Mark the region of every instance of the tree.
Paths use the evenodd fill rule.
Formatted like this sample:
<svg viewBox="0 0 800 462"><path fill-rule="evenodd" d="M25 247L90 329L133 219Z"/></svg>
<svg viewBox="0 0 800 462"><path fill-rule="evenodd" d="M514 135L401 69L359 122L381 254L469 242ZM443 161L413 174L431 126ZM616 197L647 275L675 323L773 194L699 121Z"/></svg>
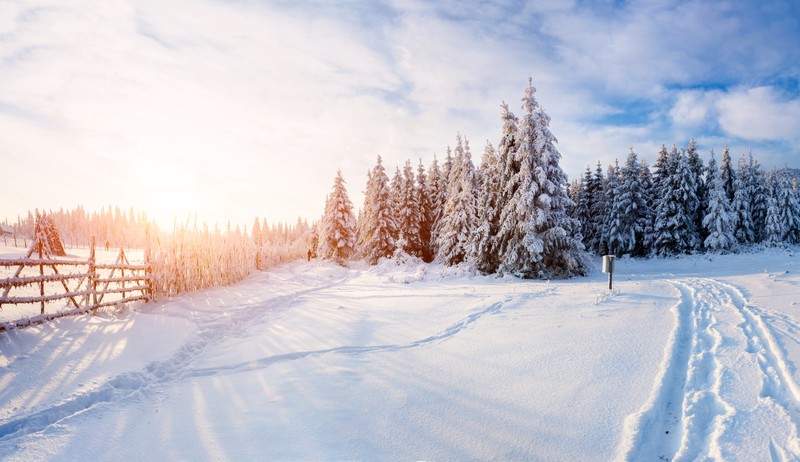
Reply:
<svg viewBox="0 0 800 462"><path fill-rule="evenodd" d="M727 145L723 147L722 162L720 168L720 174L724 189L730 203L732 204L734 199L735 184L735 172L731 164L731 159Z"/></svg>
<svg viewBox="0 0 800 462"><path fill-rule="evenodd" d="M619 218L618 231L620 249L622 253L637 256L644 256L647 252L645 244L647 228L652 214L648 200L648 196L640 176L640 167L636 153L631 149L625 164L621 170L621 179L619 183L619 189L616 196L616 207Z"/></svg>
<svg viewBox="0 0 800 462"><path fill-rule="evenodd" d="M398 235L397 248L409 255L420 257L422 256L422 242L420 232L420 228L423 218L421 215L415 183L415 176L410 161L406 161L399 183L397 194L395 201L396 220L398 231Z"/></svg>
<svg viewBox="0 0 800 462"><path fill-rule="evenodd" d="M436 252L436 245L439 223L442 213L443 207L446 197L446 193L444 187L444 179L436 157L434 156L426 181L426 188L429 199L430 217L430 237L428 242L429 254L429 259L432 260Z"/></svg>
<svg viewBox="0 0 800 462"><path fill-rule="evenodd" d="M734 234L738 242L743 245L752 244L755 240L755 231L753 222L752 205L753 204L752 191L749 186L751 182L747 179L749 174L745 158L741 157L739 164L739 170L736 176L734 184L734 198L732 206L736 220L736 225Z"/></svg>
<svg viewBox="0 0 800 462"><path fill-rule="evenodd" d="M722 171L717 171L713 154L708 166L707 184L708 188L708 198L702 224L708 234L704 241L704 248L716 252L726 252L735 246L736 239L733 233L735 224L735 219L725 188L722 177Z"/></svg>
<svg viewBox="0 0 800 462"><path fill-rule="evenodd" d="M419 207L421 220L420 224L421 258L426 262L432 261L433 257L433 251L431 243L431 236L434 218L433 211L432 197L427 176L422 161L420 160L417 170L415 193Z"/></svg>
<svg viewBox="0 0 800 462"><path fill-rule="evenodd" d="M395 249L394 236L398 233L392 212L393 208L389 188L389 181L382 163L382 158L378 156L376 164L369 174L365 195L365 201L363 211L363 219L361 224L360 243L362 253L369 264L376 265L379 259L391 257Z"/></svg>
<svg viewBox="0 0 800 462"><path fill-rule="evenodd" d="M457 142L451 170L447 199L439 225L439 232L437 236L437 250L436 261L446 265L454 265L464 262L468 254L472 237L471 233L476 228L477 214L477 176L472 162L468 142L462 143L460 133L457 137Z"/></svg>
<svg viewBox="0 0 800 462"><path fill-rule="evenodd" d="M671 175L663 177L660 190L661 198L657 204L655 227L657 231L654 245L656 254L664 256L691 252L700 248L699 235L694 218L698 205L696 193L695 177L685 156L674 147L670 153L666 167Z"/></svg>
<svg viewBox="0 0 800 462"><path fill-rule="evenodd" d="M477 220L478 226L474 233L470 259L478 270L490 274L496 272L499 265L497 247L497 233L500 211L498 207L501 176L501 165L497 153L491 144L487 142L483 156L480 169L481 185L478 192L477 213Z"/></svg>
<svg viewBox="0 0 800 462"><path fill-rule="evenodd" d="M500 237L505 237L502 241L500 271L526 277L567 277L585 272L586 261L579 235L573 236L579 225L565 212L572 204L566 192L567 178L560 166L560 154L554 145L558 142L549 130L550 119L535 99L535 88L530 80L522 99L523 117L518 123L517 148L511 167L519 167L509 178L503 192L511 193L501 212Z"/></svg>
<svg viewBox="0 0 800 462"><path fill-rule="evenodd" d="M322 219L321 234L321 253L323 258L332 260L342 265L346 263L356 251L356 228L355 217L353 213L353 207L346 190L345 181L339 169L331 192L326 201L325 212Z"/></svg>

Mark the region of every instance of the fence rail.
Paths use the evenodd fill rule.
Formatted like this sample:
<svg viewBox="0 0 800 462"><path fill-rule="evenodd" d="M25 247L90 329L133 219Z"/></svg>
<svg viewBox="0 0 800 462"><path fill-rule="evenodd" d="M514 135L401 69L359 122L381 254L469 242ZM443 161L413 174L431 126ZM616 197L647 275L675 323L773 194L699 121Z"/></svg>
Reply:
<svg viewBox="0 0 800 462"><path fill-rule="evenodd" d="M89 258L85 260L60 260L52 257L43 236L36 236L25 257L16 259L0 259L0 267L16 267L14 275L0 280L0 310L6 305L40 304L39 315L22 317L13 321L0 322L0 332L14 328L38 324L61 317L86 313L100 308L138 301L151 301L154 295L149 260L149 249L145 249L145 265L130 264L122 248L119 252L114 264L97 264L95 260L95 244L92 238ZM33 275L21 275L26 270L39 272ZM79 281L70 288L70 281ZM59 271L59 267L66 268L63 273ZM32 258L35 253L38 258Z"/></svg>

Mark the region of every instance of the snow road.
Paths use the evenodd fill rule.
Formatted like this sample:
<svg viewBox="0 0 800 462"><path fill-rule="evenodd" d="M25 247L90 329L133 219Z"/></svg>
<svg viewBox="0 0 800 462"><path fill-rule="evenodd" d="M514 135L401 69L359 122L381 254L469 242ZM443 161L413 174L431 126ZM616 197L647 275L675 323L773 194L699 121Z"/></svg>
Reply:
<svg viewBox="0 0 800 462"><path fill-rule="evenodd" d="M643 261L619 260L614 292L608 294L602 274L560 282L524 281L473 276L451 269L420 265L340 268L326 263L296 263L254 276L240 284L153 303L119 313L72 318L0 335L0 460L73 460L79 458L157 460L326 460L337 459L382 460L800 460L800 378L796 366L800 358L799 280L791 251L767 251L760 254Z"/></svg>

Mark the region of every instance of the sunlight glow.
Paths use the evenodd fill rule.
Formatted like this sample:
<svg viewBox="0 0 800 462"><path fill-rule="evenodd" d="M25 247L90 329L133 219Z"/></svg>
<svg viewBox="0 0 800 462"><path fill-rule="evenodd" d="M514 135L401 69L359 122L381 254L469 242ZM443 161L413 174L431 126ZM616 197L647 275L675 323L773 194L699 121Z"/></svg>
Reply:
<svg viewBox="0 0 800 462"><path fill-rule="evenodd" d="M173 229L175 223L182 223L199 211L203 199L194 176L188 169L179 167L165 162L157 162L148 160L140 163L137 167L136 176L143 200L143 208L148 211L148 215L156 222L161 229L168 230Z"/></svg>

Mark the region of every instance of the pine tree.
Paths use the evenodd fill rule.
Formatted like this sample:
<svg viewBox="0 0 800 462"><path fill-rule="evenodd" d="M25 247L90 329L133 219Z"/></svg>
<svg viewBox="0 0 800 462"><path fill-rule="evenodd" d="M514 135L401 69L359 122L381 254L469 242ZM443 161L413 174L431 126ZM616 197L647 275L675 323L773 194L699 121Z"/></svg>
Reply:
<svg viewBox="0 0 800 462"><path fill-rule="evenodd" d="M457 143L450 173L449 187L437 237L437 250L436 261L446 265L454 265L464 262L468 254L472 237L471 234L477 224L477 179L468 143L462 144L461 136L457 135Z"/></svg>
<svg viewBox="0 0 800 462"><path fill-rule="evenodd" d="M367 187L365 193L365 201L359 241L362 253L369 264L375 265L380 258L386 258L391 257L395 249L394 237L397 233L396 225L392 212L393 208L389 188L389 181L382 163L382 158L378 156L376 165L368 175Z"/></svg>
<svg viewBox="0 0 800 462"><path fill-rule="evenodd" d="M786 177L783 177L778 183L775 196L777 200L777 207L780 212L779 218L781 229L781 241L790 244L795 244L800 243L800 201L796 192L792 187Z"/></svg>
<svg viewBox="0 0 800 462"><path fill-rule="evenodd" d="M699 155L694 138L691 138L690 142L687 148L686 153L687 162L691 173L694 177L696 202L697 208L692 213L695 223L695 229L697 229L699 241L702 243L705 238L705 232L702 224L703 220L703 215L706 204L706 188L705 181L706 169Z"/></svg>
<svg viewBox="0 0 800 462"><path fill-rule="evenodd" d="M573 236L579 225L565 213L572 204L566 192L567 178L560 166L560 154L555 146L557 141L549 129L550 119L535 99L535 89L529 79L529 85L522 100L524 116L518 125L518 146L514 161L519 167L504 190L513 192L501 213L501 234L509 237L502 242L500 271L527 277L567 277L585 272L586 260L580 238Z"/></svg>
<svg viewBox="0 0 800 462"><path fill-rule="evenodd" d="M420 257L422 256L422 242L420 232L420 225L423 220L419 206L415 182L415 176L410 161L406 161L399 184L399 190L395 205L399 239L397 243L398 249L409 255Z"/></svg>
<svg viewBox="0 0 800 462"><path fill-rule="evenodd" d="M769 195L769 189L766 182L766 178L759 162L753 158L752 153L748 153L747 176L747 184L750 191L752 200L751 209L753 220L754 236L755 242L759 242L763 241L766 224L767 203Z"/></svg>
<svg viewBox="0 0 800 462"><path fill-rule="evenodd" d="M655 212L654 206L655 202L655 192L653 179L646 160L641 160L639 170L639 177L642 188L643 202L648 205L643 211L642 217L643 227L642 248L636 252L637 255L646 256L651 254L654 240L654 234L655 230L654 226Z"/></svg>
<svg viewBox="0 0 800 462"><path fill-rule="evenodd" d="M662 197L657 206L655 229L657 230L654 245L656 254L664 256L691 252L700 248L699 236L694 218L698 205L696 193L695 177L685 156L673 146L666 167L673 174L662 178L661 193Z"/></svg>
<svg viewBox="0 0 800 462"><path fill-rule="evenodd" d="M739 164L739 169L735 178L734 187L734 199L732 206L736 220L736 225L734 234L739 244L746 245L752 244L755 240L755 232L753 223L752 206L753 200L748 178L749 174L745 158L741 157Z"/></svg>
<svg viewBox="0 0 800 462"><path fill-rule="evenodd" d="M731 160L727 144L723 149L722 163L720 167L721 177L726 194L730 203L732 204L734 200L734 193L735 189L734 185L735 181L735 172L731 164Z"/></svg>
<svg viewBox="0 0 800 462"><path fill-rule="evenodd" d="M426 188L428 192L430 200L430 215L431 217L429 246L430 260L435 256L436 252L437 232L438 234L439 224L443 209L443 205L446 198L446 193L443 188L444 182L442 173L435 155L428 173L426 184Z"/></svg>
<svg viewBox="0 0 800 462"><path fill-rule="evenodd" d="M631 149L625 164L621 170L621 179L617 198L619 214L619 240L622 253L637 256L644 256L647 252L645 245L648 223L652 215L647 193L640 177L640 165L636 153Z"/></svg>
<svg viewBox="0 0 800 462"><path fill-rule="evenodd" d="M579 185L580 187L574 200L576 204L574 209L573 216L580 224L580 230L585 248L591 249L590 242L594 234L594 227L591 219L592 193L589 191L592 184L592 172L588 165L587 165L583 176Z"/></svg>
<svg viewBox="0 0 800 462"><path fill-rule="evenodd" d="M587 190L589 197L589 206L592 234L588 241L588 249L598 255L607 253L604 234L605 216L607 205L605 194L606 180L603 172L601 163L598 161L593 177Z"/></svg>
<svg viewBox="0 0 800 462"><path fill-rule="evenodd" d="M415 192L420 212L420 229L421 257L425 262L430 262L433 258L433 249L431 243L431 237L433 222L434 221L431 192L428 188L428 178L422 161L420 160L417 170Z"/></svg>
<svg viewBox="0 0 800 462"><path fill-rule="evenodd" d="M487 142L480 168L481 186L479 190L477 209L477 219L478 227L473 234L473 242L469 258L478 270L488 274L495 273L499 264L497 248L497 233L500 211L498 207L501 176L501 166L498 156L491 143Z"/></svg>
<svg viewBox="0 0 800 462"><path fill-rule="evenodd" d="M393 219L396 225L395 232L393 238L397 249L401 246L400 240L401 238L400 221L400 216L401 212L400 208L401 198L403 194L402 189L403 179L399 167L396 167L395 172L389 184L391 203L392 208L391 211Z"/></svg>
<svg viewBox="0 0 800 462"><path fill-rule="evenodd" d="M615 255L624 253L620 235L622 212L619 199L620 193L620 171L616 159L614 165L608 167L604 192L606 207L602 229L601 246L605 251L605 253Z"/></svg>
<svg viewBox="0 0 800 462"><path fill-rule="evenodd" d="M353 207L346 190L345 181L339 169L332 190L326 201L325 212L322 219L321 234L321 254L323 258L333 260L340 264L344 265L356 251L356 229L355 217L353 213Z"/></svg>
<svg viewBox="0 0 800 462"><path fill-rule="evenodd" d="M734 215L726 193L722 177L722 171L717 171L713 154L708 166L707 182L708 186L708 198L702 224L706 231L707 236L704 241L704 248L716 252L725 252L733 248L736 244L736 239L733 233L735 225Z"/></svg>
<svg viewBox="0 0 800 462"><path fill-rule="evenodd" d="M778 205L779 186L778 181L773 179L769 184L770 188L770 195L767 200L767 210L764 242L771 246L775 246L783 242L787 233L782 220L781 211Z"/></svg>

